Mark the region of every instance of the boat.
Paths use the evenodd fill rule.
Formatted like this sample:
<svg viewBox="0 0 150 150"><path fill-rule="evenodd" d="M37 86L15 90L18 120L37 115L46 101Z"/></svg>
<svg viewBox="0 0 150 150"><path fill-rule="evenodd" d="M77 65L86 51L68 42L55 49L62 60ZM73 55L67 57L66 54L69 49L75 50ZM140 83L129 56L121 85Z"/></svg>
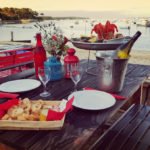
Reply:
<svg viewBox="0 0 150 150"><path fill-rule="evenodd" d="M75 26L71 25L70 28L73 28Z"/></svg>
<svg viewBox="0 0 150 150"><path fill-rule="evenodd" d="M80 23L77 21L75 21L75 24L78 25Z"/></svg>
<svg viewBox="0 0 150 150"><path fill-rule="evenodd" d="M128 29L132 28L128 25L123 25L118 27L121 29Z"/></svg>
<svg viewBox="0 0 150 150"><path fill-rule="evenodd" d="M127 23L123 21L119 22L116 22L116 25L121 29L130 29L130 24Z"/></svg>
<svg viewBox="0 0 150 150"><path fill-rule="evenodd" d="M146 27L150 27L150 21L147 21L146 23Z"/></svg>
<svg viewBox="0 0 150 150"><path fill-rule="evenodd" d="M137 21L136 24L138 26L150 27L150 21L146 19L141 19Z"/></svg>

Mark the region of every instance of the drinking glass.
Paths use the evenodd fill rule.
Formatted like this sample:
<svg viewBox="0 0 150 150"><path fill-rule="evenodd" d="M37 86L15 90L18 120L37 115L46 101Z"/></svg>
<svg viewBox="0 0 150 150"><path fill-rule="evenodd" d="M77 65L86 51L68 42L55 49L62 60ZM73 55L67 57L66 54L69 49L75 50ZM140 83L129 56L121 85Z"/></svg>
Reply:
<svg viewBox="0 0 150 150"><path fill-rule="evenodd" d="M39 68L38 70L38 74L39 78L42 83L44 87L44 91L39 95L42 97L46 97L52 95L46 90L46 86L49 80L50 80L51 72L50 68Z"/></svg>
<svg viewBox="0 0 150 150"><path fill-rule="evenodd" d="M83 73L83 68L80 66L71 66L70 71L70 76L72 80L74 83L74 92L77 91L77 85L80 80L81 80Z"/></svg>

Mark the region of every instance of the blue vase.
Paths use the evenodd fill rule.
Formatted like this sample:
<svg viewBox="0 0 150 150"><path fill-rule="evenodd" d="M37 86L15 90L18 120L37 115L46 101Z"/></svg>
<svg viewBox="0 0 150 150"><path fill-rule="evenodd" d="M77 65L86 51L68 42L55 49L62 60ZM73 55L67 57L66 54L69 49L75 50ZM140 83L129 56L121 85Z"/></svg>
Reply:
<svg viewBox="0 0 150 150"><path fill-rule="evenodd" d="M56 60L58 59L55 57L50 57L49 60L49 62L47 62L43 65L45 65L45 67L50 67L51 71L51 74L50 81L60 80L62 77L62 66L60 62Z"/></svg>

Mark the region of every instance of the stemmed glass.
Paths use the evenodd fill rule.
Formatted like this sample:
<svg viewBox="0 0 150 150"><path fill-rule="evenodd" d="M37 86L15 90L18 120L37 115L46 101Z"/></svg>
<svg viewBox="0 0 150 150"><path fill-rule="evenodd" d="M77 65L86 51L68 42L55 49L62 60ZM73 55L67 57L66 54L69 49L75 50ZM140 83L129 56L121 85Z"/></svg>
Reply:
<svg viewBox="0 0 150 150"><path fill-rule="evenodd" d="M83 73L83 68L81 66L77 66L73 65L75 66L71 66L70 71L70 76L72 80L73 81L75 86L74 87L74 92L78 91L77 90L77 85L80 80L81 80Z"/></svg>
<svg viewBox="0 0 150 150"><path fill-rule="evenodd" d="M44 87L44 91L39 95L42 97L46 97L52 95L46 90L46 86L48 82L50 79L51 73L51 69L49 68L39 68L38 71L38 75L40 80L43 84Z"/></svg>

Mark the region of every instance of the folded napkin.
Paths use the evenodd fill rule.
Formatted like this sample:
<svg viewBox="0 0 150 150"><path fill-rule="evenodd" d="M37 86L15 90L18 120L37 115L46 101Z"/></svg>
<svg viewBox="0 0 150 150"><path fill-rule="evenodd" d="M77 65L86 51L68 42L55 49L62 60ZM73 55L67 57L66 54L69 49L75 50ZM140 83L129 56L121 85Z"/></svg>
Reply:
<svg viewBox="0 0 150 150"><path fill-rule="evenodd" d="M8 93L0 92L0 98L13 98L13 99L18 97L20 95L18 94L14 94Z"/></svg>
<svg viewBox="0 0 150 150"><path fill-rule="evenodd" d="M126 97L118 96L118 95L106 92L107 93L111 95L115 98L118 99L123 99L121 100L126 99L128 99ZM97 91L99 90L95 89L85 87L82 89L87 90L97 90Z"/></svg>
<svg viewBox="0 0 150 150"><path fill-rule="evenodd" d="M0 105L0 121L3 116L4 116L8 109L14 105L17 105L19 103L19 99L10 99L12 100L8 100L8 101L1 104Z"/></svg>
<svg viewBox="0 0 150 150"><path fill-rule="evenodd" d="M73 108L72 105L74 99L74 95L70 100L67 101L66 106L62 112L57 112L53 110L49 109L48 114L46 120L48 121L61 120L68 111Z"/></svg>

